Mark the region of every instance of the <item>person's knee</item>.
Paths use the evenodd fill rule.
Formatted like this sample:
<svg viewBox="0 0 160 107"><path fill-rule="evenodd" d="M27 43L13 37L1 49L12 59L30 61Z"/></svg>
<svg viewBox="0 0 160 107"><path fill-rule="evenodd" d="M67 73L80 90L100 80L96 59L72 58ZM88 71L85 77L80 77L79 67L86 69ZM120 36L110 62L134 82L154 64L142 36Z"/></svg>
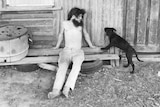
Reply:
<svg viewBox="0 0 160 107"><path fill-rule="evenodd" d="M73 60L73 64L78 65L82 65L83 61L84 61L84 57L76 57L78 58L73 58L72 62Z"/></svg>
<svg viewBox="0 0 160 107"><path fill-rule="evenodd" d="M76 71L80 71L82 63L73 63L72 68L72 70Z"/></svg>

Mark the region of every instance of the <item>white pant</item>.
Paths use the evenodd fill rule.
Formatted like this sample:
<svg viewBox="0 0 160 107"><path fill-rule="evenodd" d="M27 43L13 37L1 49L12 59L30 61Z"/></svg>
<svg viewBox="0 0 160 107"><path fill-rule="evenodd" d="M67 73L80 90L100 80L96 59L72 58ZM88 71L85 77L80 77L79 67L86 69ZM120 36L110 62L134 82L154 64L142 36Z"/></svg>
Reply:
<svg viewBox="0 0 160 107"><path fill-rule="evenodd" d="M63 86L63 85L66 86L72 89L73 90L75 86L76 81L81 68L82 63L84 60L84 54L83 50L80 49L78 50L67 48L65 48L60 52L59 56L58 65L59 66L56 76L54 84L53 89L56 89L61 90ZM70 72L66 81L65 85L64 85L66 75L68 67L71 62L73 62L72 68Z"/></svg>

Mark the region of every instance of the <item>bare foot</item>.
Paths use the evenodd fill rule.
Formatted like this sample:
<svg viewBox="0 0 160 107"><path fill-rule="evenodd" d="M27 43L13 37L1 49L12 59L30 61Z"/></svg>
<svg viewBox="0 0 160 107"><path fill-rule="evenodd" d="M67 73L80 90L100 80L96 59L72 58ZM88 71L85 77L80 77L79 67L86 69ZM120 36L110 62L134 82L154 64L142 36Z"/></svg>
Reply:
<svg viewBox="0 0 160 107"><path fill-rule="evenodd" d="M51 99L58 97L60 95L60 91L56 89L53 89L53 91L48 93L48 98Z"/></svg>
<svg viewBox="0 0 160 107"><path fill-rule="evenodd" d="M64 87L62 92L65 97L68 98L69 97L70 87L64 86L66 87Z"/></svg>

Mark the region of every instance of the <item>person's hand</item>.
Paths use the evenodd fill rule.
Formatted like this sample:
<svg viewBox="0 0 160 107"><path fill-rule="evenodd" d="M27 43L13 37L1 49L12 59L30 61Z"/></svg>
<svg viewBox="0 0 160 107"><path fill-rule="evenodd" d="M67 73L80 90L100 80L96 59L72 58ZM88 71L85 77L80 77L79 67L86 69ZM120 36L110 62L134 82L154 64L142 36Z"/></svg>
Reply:
<svg viewBox="0 0 160 107"><path fill-rule="evenodd" d="M59 47L54 47L51 49L59 49Z"/></svg>
<svg viewBox="0 0 160 107"><path fill-rule="evenodd" d="M98 52L102 52L101 47L94 46L90 46L90 48L91 48Z"/></svg>
<svg viewBox="0 0 160 107"><path fill-rule="evenodd" d="M100 49L99 47L93 45L91 46L90 47L90 48L97 49L99 48Z"/></svg>
<svg viewBox="0 0 160 107"><path fill-rule="evenodd" d="M96 46L90 45L92 46L88 46L91 48L96 48Z"/></svg>

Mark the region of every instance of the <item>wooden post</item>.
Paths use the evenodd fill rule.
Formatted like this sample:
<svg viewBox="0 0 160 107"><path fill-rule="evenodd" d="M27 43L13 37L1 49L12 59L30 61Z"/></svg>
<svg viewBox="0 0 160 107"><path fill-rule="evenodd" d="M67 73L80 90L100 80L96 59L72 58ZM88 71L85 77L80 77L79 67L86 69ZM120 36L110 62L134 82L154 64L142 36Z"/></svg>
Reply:
<svg viewBox="0 0 160 107"><path fill-rule="evenodd" d="M119 60L120 59L116 59L115 61L115 65L118 66L120 65ZM115 48L115 54L118 54L119 56L120 52L118 48Z"/></svg>
<svg viewBox="0 0 160 107"><path fill-rule="evenodd" d="M113 67L117 66L116 65L116 64L115 60L110 60L112 68ZM113 47L111 48L110 49L110 53L113 54L115 53L115 48Z"/></svg>

